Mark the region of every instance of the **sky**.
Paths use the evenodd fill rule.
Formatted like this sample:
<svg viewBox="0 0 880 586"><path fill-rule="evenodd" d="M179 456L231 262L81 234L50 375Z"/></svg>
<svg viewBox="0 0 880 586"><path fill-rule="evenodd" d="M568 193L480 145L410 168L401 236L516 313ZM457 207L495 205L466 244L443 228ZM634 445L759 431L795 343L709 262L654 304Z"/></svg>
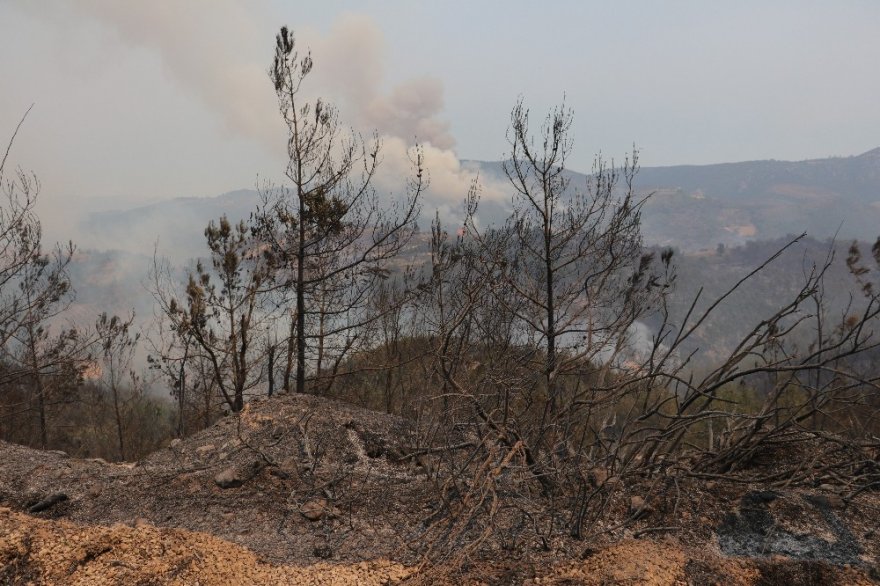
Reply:
<svg viewBox="0 0 880 586"><path fill-rule="evenodd" d="M512 106L521 97L537 119L563 100L574 112L572 169L588 171L596 153L619 159L637 145L643 167L772 159L790 160L855 155L880 146L880 78L876 65L880 50L880 1L608 1L382 0L301 2L293 0L0 0L0 143L5 145L28 106L35 104L14 144L10 161L36 173L42 182L40 212L50 229L64 238L63 228L83 210L120 208L171 197L208 196L254 186L258 179L280 180L284 165L284 130L267 72L279 26L292 27L301 51L310 49L316 66L303 90L307 97L321 96L338 105L341 119L360 132L378 131L384 141L384 188L408 172L407 149L417 140L425 145L432 183L427 206L448 210L461 202L472 178L462 159L499 160L507 153L506 131ZM486 197L503 197L502 187L489 185Z"/></svg>

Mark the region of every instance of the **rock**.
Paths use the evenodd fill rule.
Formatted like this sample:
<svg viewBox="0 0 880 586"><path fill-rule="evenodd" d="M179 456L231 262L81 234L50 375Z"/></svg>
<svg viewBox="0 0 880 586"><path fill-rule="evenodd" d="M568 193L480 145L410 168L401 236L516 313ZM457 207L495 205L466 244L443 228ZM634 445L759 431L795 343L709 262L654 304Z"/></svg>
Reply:
<svg viewBox="0 0 880 586"><path fill-rule="evenodd" d="M705 483L705 489L708 491L714 491L717 487L718 485L716 481L714 481L710 480Z"/></svg>
<svg viewBox="0 0 880 586"><path fill-rule="evenodd" d="M35 513L43 511L52 507L57 504L68 500L68 496L63 493L56 493L36 503L28 508L28 513Z"/></svg>
<svg viewBox="0 0 880 586"><path fill-rule="evenodd" d="M631 515L633 515L637 518L640 518L649 515L654 509L649 505L643 497L637 495L631 497L629 510Z"/></svg>
<svg viewBox="0 0 880 586"><path fill-rule="evenodd" d="M101 485L96 484L89 487L86 494L90 497L95 498L102 494L102 489Z"/></svg>
<svg viewBox="0 0 880 586"><path fill-rule="evenodd" d="M279 462L277 468L292 476L297 475L299 470L299 464L296 458L290 457L284 459Z"/></svg>
<svg viewBox="0 0 880 586"><path fill-rule="evenodd" d="M324 517L325 511L327 507L328 503L326 499L315 499L306 502L301 506L300 511L303 516L310 521L317 521Z"/></svg>
<svg viewBox="0 0 880 586"><path fill-rule="evenodd" d="M274 467L269 470L269 474L278 478L282 480L286 480L290 478L290 474L282 469Z"/></svg>
<svg viewBox="0 0 880 586"><path fill-rule="evenodd" d="M425 455L421 455L416 458L416 464L418 471L424 474L429 478L434 475L435 467L433 459L429 456Z"/></svg>
<svg viewBox="0 0 880 586"><path fill-rule="evenodd" d="M811 495L806 497L809 502L820 508L842 509L846 507L846 503L840 495L836 494L830 494L826 495Z"/></svg>
<svg viewBox="0 0 880 586"><path fill-rule="evenodd" d="M208 444L203 446L196 448L196 452L199 457L204 458L208 454L215 451L216 447L212 444Z"/></svg>
<svg viewBox="0 0 880 586"><path fill-rule="evenodd" d="M243 482L242 478L238 475L238 470L234 466L228 468L217 474L214 478L214 482L220 487L225 489L230 488L235 488L241 486Z"/></svg>
<svg viewBox="0 0 880 586"><path fill-rule="evenodd" d="M170 442L169 447L172 449L176 449L182 442L182 440L178 438L176 438Z"/></svg>
<svg viewBox="0 0 880 586"><path fill-rule="evenodd" d="M842 509L846 507L846 503L841 496L836 494L832 494L825 497L827 504L830 508L837 509Z"/></svg>
<svg viewBox="0 0 880 586"><path fill-rule="evenodd" d="M324 518L331 519L338 517L339 512L336 508L331 506L327 499L320 498L310 500L304 503L300 508L300 513L308 520L314 522Z"/></svg>
<svg viewBox="0 0 880 586"><path fill-rule="evenodd" d="M148 519L141 517L139 517L135 519L133 524L135 528L140 528L147 527L151 525Z"/></svg>
<svg viewBox="0 0 880 586"><path fill-rule="evenodd" d="M600 487L605 485L608 480L609 476L607 469L603 467L596 467L591 470L589 474L589 480L594 487Z"/></svg>
<svg viewBox="0 0 880 586"><path fill-rule="evenodd" d="M240 486L254 477L265 468L265 461L256 459L244 466L238 467L234 466L227 468L215 476L214 482L222 488L235 488Z"/></svg>

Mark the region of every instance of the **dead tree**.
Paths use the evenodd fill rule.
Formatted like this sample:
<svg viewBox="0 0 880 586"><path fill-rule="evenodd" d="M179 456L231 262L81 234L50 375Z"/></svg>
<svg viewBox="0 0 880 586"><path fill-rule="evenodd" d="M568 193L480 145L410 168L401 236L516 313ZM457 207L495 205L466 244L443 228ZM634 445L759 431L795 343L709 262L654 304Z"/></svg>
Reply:
<svg viewBox="0 0 880 586"><path fill-rule="evenodd" d="M598 158L585 185L574 186L565 165L572 148L570 133L572 114L564 105L555 109L544 121L536 143L530 134L529 111L519 102L512 111L508 137L512 151L503 166L513 190L513 212L504 227L482 230L475 219L479 203L478 190L472 190L468 203L467 234L477 249L479 269L497 309L491 315L505 314L503 322L524 364L539 376L512 386L521 390L512 397L506 389L502 419L519 421L520 430L506 433L511 444L519 440L546 492L555 483L550 472L552 455L571 450L572 401L580 401L586 376L598 381L628 356L630 330L639 318L650 311L669 282L663 282L653 255L643 251L640 230L641 208L645 200L637 198L632 184L638 167L637 152L618 169ZM668 268L670 255L666 254L663 263Z"/></svg>
<svg viewBox="0 0 880 586"><path fill-rule="evenodd" d="M425 297L429 335L436 337L435 360L443 382L435 387L437 410L429 428L452 430L429 436L440 467L436 475L440 506L427 521L429 531L423 542L431 560L446 559L454 552L471 552L484 540L521 535L548 548L561 534L583 539L639 520L638 510L609 524L615 500L624 495L665 498L671 481L700 478L779 485L833 483L851 497L880 484L880 471L870 453L877 448L877 425L880 342L875 335L880 299L858 254L850 251L850 272L860 278L864 299L853 299L840 313L830 314L823 284L836 260L833 253L805 265L802 285L765 315L756 316L754 327L709 369L693 369L693 340L730 298L799 245L796 237L714 299L694 298L682 316L670 313L668 300L676 278L670 250L654 255L642 249L638 231L641 200L635 199L632 164L617 173L599 163L587 196L578 201L563 173L569 119L562 109L548 118L537 155L527 139L525 111L518 104L513 116L514 155L507 167L519 202L509 223L498 229L480 229L474 218L478 193L471 193L466 236L456 245L435 246L433 276ZM630 335L638 320L650 317L655 336L650 343L635 348ZM771 471L760 468L763 454L795 450L799 457L779 460ZM880 267L880 243L873 250ZM491 355L495 347L505 348L503 355Z"/></svg>
<svg viewBox="0 0 880 586"><path fill-rule="evenodd" d="M296 392L305 392L308 366L326 358L324 351L333 344L338 354L348 352L358 329L374 319L365 312L370 292L387 276L387 265L414 233L419 197L427 185L418 148L414 156L415 176L409 181L407 198L390 206L382 206L373 187L373 178L380 160L380 141L374 136L370 142L342 130L336 109L323 100L308 102L300 96L300 87L314 66L310 54L301 57L296 50L292 32L284 26L276 38L275 58L269 73L278 97L280 114L288 131L286 177L289 183L279 189L264 189L262 209L254 216L255 227L274 265L276 281L290 293L290 324L287 347L287 365L282 388L290 391L290 379L295 369Z"/></svg>
<svg viewBox="0 0 880 586"><path fill-rule="evenodd" d="M272 273L258 242L252 238L252 231L243 221L234 226L224 215L217 224L212 221L205 230L210 266L205 266L200 260L189 274L182 300L172 293L167 272L156 261L151 281L153 294L174 333L181 341L185 357L181 359L181 372L185 373L185 364L191 344L199 356L207 361L210 367L210 381L215 384L223 400L234 413L243 409L245 393L262 381L264 372L261 363L265 349L258 343L264 336L270 320L262 299L272 287Z"/></svg>
<svg viewBox="0 0 880 586"><path fill-rule="evenodd" d="M101 388L111 398L116 430L116 435L119 460L124 461L127 456L125 440L125 433L129 417L127 411L127 403L137 396L137 377L133 369L134 357L141 334L132 332L132 327L135 317L133 313L126 319L101 313L95 324L95 335L98 347L96 353L100 360L101 374L99 381Z"/></svg>
<svg viewBox="0 0 880 586"><path fill-rule="evenodd" d="M45 448L49 443L49 408L63 390L69 390L71 381L75 387L86 353L85 344L75 328L49 325L72 303L73 291L67 270L74 253L74 244L56 245L51 252L45 253L42 242L42 227L34 211L40 187L37 177L19 169L10 175L7 171L7 160L15 137L23 122L24 117L14 132L0 163L0 187L5 202L0 207L0 356L5 366L0 382L0 388L17 386L25 380L28 391L23 405L9 404L12 413L35 412L38 418L39 440L35 443Z"/></svg>

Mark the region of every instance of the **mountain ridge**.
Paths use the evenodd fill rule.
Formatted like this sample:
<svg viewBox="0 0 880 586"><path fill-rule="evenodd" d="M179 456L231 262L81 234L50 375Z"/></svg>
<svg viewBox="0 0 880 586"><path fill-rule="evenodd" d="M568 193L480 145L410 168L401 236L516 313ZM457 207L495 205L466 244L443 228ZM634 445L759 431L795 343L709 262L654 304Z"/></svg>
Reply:
<svg viewBox="0 0 880 586"><path fill-rule="evenodd" d="M880 227L880 152L880 146L858 155L798 161L761 160L703 165L681 165L641 168L636 178L636 190L643 195L652 194L643 212L643 231L646 244L672 246L689 251L711 249L718 245L735 246L752 240L773 239L787 234L804 232L821 239L837 235L842 238L874 240ZM212 197L182 197L122 210L93 212L80 225L86 248L115 248L144 250L143 242L156 243L183 258L200 255L202 246L202 233L207 222L224 214L235 220L247 218L259 202L258 191L240 188ZM463 166L477 172L503 190L502 161L463 160ZM488 224L504 221L505 207L495 202L487 202L484 221ZM574 183L585 182L589 175L571 170L570 175ZM423 218L431 217L433 208L429 199L423 211Z"/></svg>

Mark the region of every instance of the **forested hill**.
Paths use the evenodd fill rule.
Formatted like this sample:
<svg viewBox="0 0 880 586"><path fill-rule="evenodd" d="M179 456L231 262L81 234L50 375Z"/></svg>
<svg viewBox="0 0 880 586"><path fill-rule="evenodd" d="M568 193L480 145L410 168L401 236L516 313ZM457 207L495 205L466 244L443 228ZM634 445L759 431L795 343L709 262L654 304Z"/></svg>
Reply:
<svg viewBox="0 0 880 586"><path fill-rule="evenodd" d="M696 166L644 167L638 173L635 184L640 193L653 193L643 215L643 232L647 243L673 246L692 251L714 248L719 243L729 246L756 240L769 240L806 231L811 236L822 239L838 234L843 239L874 240L880 231L880 147L857 156L828 158L794 162L770 160ZM503 176L500 162L469 162L488 180L500 180ZM587 180L584 174L572 172L574 184Z"/></svg>
<svg viewBox="0 0 880 586"><path fill-rule="evenodd" d="M879 148L860 155L794 162L769 160L699 166L643 167L634 182L640 193L652 193L643 215L643 232L646 244L672 246L691 252L714 248L720 243L730 247L757 240L769 240L803 232L822 240L836 234L843 239L874 240L880 232L880 152ZM108 211L92 214L82 222L81 231L88 236L85 248L106 249L122 248L129 252L143 253L142 243L154 244L157 240L164 253L185 258L200 254L203 246L203 231L208 222L224 213L232 219L246 219L260 200L254 190L237 190L216 197L200 198L180 198L128 210ZM467 161L465 165L481 174L483 180L503 189L505 180L500 162ZM503 203L486 200L480 212L487 224L503 221L507 213ZM426 226L434 212L430 202L426 202L421 223ZM575 185L586 181L586 175L572 171L571 176ZM126 242L139 248L126 247Z"/></svg>

